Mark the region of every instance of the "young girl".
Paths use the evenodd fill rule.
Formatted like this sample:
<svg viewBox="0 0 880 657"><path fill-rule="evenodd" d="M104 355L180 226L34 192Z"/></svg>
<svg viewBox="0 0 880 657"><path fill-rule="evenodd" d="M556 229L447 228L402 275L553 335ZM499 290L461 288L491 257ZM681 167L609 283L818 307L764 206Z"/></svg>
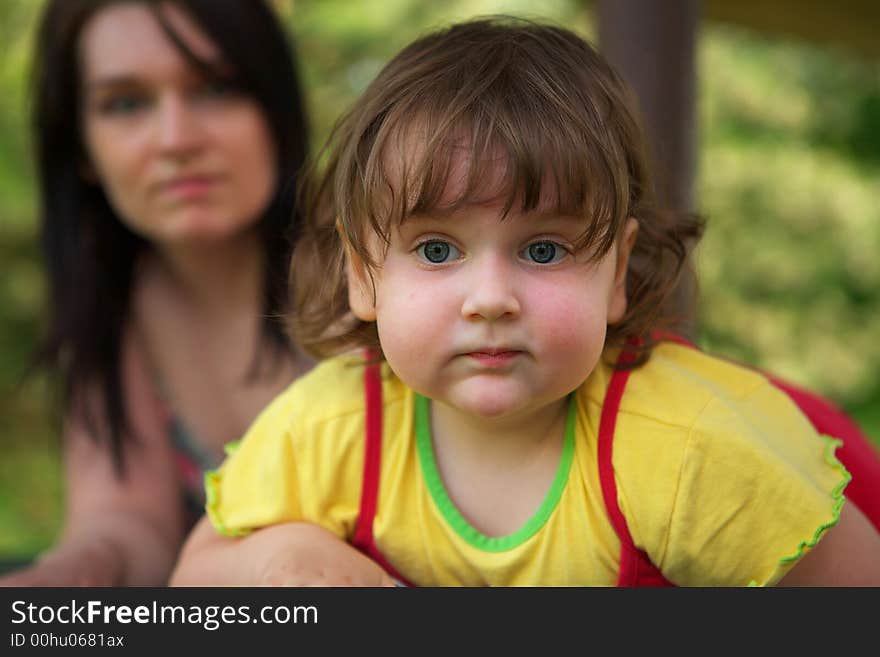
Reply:
<svg viewBox="0 0 880 657"><path fill-rule="evenodd" d="M657 310L684 262L684 243L701 232L697 219L663 214L653 207L642 137L623 83L584 41L564 29L517 21L491 20L460 24L414 42L390 62L338 127L325 178L314 193L302 241L294 254L295 327L299 342L326 360L265 410L225 465L207 477L209 526L196 528L178 566L174 583L322 583L328 570L346 571L354 584L384 581L316 531L313 543L289 532L305 520L360 548L400 581L421 585L594 585L675 583L679 585L880 584L880 538L858 509L843 503L848 474L834 456L836 440L819 435L784 394L761 376L675 342L656 342Z"/></svg>

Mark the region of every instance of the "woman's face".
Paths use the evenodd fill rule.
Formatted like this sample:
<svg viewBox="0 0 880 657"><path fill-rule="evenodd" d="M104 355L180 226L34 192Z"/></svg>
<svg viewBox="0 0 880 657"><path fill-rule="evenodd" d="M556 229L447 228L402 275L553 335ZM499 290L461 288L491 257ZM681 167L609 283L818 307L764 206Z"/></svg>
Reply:
<svg viewBox="0 0 880 657"><path fill-rule="evenodd" d="M99 11L84 25L79 44L83 137L89 160L88 175L96 177L118 215L133 231L160 246L229 238L253 224L268 204L277 183L276 155L268 123L256 99L205 78L184 58L144 4L120 3ZM223 60L218 47L186 13L170 3L162 7L173 30L198 58L221 70L229 64Z"/></svg>

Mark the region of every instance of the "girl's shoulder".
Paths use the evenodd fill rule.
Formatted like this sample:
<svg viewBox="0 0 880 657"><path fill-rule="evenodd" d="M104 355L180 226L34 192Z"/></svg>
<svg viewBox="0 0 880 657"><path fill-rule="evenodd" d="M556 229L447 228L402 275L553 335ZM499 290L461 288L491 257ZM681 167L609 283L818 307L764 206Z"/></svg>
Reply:
<svg viewBox="0 0 880 657"><path fill-rule="evenodd" d="M365 389L364 379L367 362L360 354L348 353L323 360L307 373L294 381L265 407L251 425L243 438L227 446L227 454L237 453L243 444L253 451L267 444L270 454L276 444L288 444L301 453L326 453L321 445L333 444L333 453L345 458L354 450L359 455L365 432ZM380 370L383 387L383 415L395 418L403 412L404 404L412 393L390 371L387 365L383 363Z"/></svg>
<svg viewBox="0 0 880 657"><path fill-rule="evenodd" d="M733 411L757 394L767 394L775 404L785 407L793 405L783 393L777 394L768 379L759 372L731 361L705 353L697 349L670 342L663 342L656 346L649 360L630 374L621 404L621 412L641 415L669 425L689 427L705 412L708 403L721 403Z"/></svg>
<svg viewBox="0 0 880 657"><path fill-rule="evenodd" d="M819 434L788 396L757 371L677 344L662 343L646 364L631 373L621 401L614 444L614 466L621 505L635 540L670 579L678 583L727 584L771 583L777 581L817 538L837 520L848 475L834 456L836 442Z"/></svg>
<svg viewBox="0 0 880 657"><path fill-rule="evenodd" d="M362 417L365 411L365 374L368 363L362 352L349 352L320 361L310 372L295 381L282 395L291 409L301 416L302 422L312 425L319 424L349 416ZM390 370L385 362L379 365L382 384L382 398L385 406L395 403L406 396L407 388Z"/></svg>
<svg viewBox="0 0 880 657"><path fill-rule="evenodd" d="M209 515L215 527L224 534L236 535L267 524L295 520L319 521L339 536L345 535L358 506L364 455L365 425L364 375L367 363L360 354L346 354L324 360L294 382L268 405L256 419L243 438L228 449L228 458L217 471L209 473L206 479ZM405 388L383 365L383 399L387 407L404 398ZM392 411L400 414L398 402Z"/></svg>
<svg viewBox="0 0 880 657"><path fill-rule="evenodd" d="M793 402L758 371L677 343L663 342L656 346L647 362L626 373L626 381L617 413L617 425L638 424L635 438L642 440L652 433L659 432L677 436L683 442L694 427L713 415L712 409L722 409L734 416L747 411L757 397L761 399L761 407L768 414L802 418ZM618 351L610 350L578 392L581 402L596 421L604 407L606 394L616 374L613 367ZM623 440L633 438L624 430ZM615 447L621 437L617 430Z"/></svg>
<svg viewBox="0 0 880 657"><path fill-rule="evenodd" d="M646 364L631 373L621 400L618 421L622 428L618 436L621 449L635 443L640 450L665 449L670 445L649 438L659 433L676 437L674 441L688 458L717 458L737 469L736 458L781 456L793 460L804 458L826 442L787 394L778 388L762 373L743 365L674 343L661 343Z"/></svg>

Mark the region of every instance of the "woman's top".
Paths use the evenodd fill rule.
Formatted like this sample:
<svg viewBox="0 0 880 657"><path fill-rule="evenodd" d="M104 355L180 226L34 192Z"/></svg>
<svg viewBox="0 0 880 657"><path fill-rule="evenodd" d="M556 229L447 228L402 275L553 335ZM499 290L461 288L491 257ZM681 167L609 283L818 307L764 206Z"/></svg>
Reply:
<svg viewBox="0 0 880 657"><path fill-rule="evenodd" d="M205 474L218 466L219 459L211 453L199 443L179 416L169 411L167 419L168 434L172 444L182 490L182 500L186 515L187 527L192 527L203 514L206 500L205 496L204 481Z"/></svg>
<svg viewBox="0 0 880 657"><path fill-rule="evenodd" d="M195 525L204 513L205 501L204 476L218 466L222 460L202 444L180 415L175 411L166 387L157 372L153 369L151 375L155 393L154 400L157 408L162 417L173 452L180 483L186 524L188 529Z"/></svg>
<svg viewBox="0 0 880 657"><path fill-rule="evenodd" d="M613 463L619 505L635 543L673 584L685 585L764 585L776 583L838 518L848 474L833 455L837 442L817 433L788 397L755 372L677 344L657 345L649 361L631 374L618 411ZM621 544L605 510L597 466L598 424L616 353L610 352L569 399L569 415L558 472L542 504L521 528L505 537L487 537L469 523L448 496L435 461L430 432L430 401L416 395L384 366L383 379L383 434L379 496L373 528L376 546L399 574L417 585L614 585L617 580ZM257 419L239 446L218 471L207 474L208 514L219 532L236 536L273 523L302 520L316 523L349 541L357 522L364 462L364 417L363 360L353 355L329 359L289 387Z"/></svg>

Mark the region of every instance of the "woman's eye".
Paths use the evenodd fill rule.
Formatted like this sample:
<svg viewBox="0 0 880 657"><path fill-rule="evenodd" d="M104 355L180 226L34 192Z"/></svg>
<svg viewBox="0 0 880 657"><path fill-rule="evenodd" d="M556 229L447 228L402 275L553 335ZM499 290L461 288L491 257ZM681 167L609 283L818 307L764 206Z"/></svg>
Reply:
<svg viewBox="0 0 880 657"><path fill-rule="evenodd" d="M545 240L532 243L522 252L523 258L539 264L549 264L560 261L568 253L562 246L550 241Z"/></svg>
<svg viewBox="0 0 880 657"><path fill-rule="evenodd" d="M145 107L147 103L146 98L134 95L121 95L108 98L99 104L100 112L106 114L124 115L133 113Z"/></svg>
<svg viewBox="0 0 880 657"><path fill-rule="evenodd" d="M228 95L230 93L231 89L230 85L221 80L212 80L204 85L202 92L204 95L211 96L220 97Z"/></svg>
<svg viewBox="0 0 880 657"><path fill-rule="evenodd" d="M218 78L205 81L196 91L196 96L203 99L220 100L227 98L234 95L238 91L234 84L228 81Z"/></svg>
<svg viewBox="0 0 880 657"><path fill-rule="evenodd" d="M420 244L417 248L417 252L420 257L429 262L435 264L439 264L456 259L460 256L460 252L456 247L445 241L441 240L430 240Z"/></svg>

